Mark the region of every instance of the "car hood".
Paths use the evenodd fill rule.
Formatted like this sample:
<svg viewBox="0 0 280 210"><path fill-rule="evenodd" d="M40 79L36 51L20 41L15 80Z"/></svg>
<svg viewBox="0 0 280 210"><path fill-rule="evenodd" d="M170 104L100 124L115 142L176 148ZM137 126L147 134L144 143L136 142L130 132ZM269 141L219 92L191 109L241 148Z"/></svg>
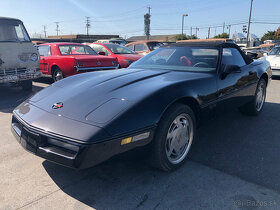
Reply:
<svg viewBox="0 0 280 210"><path fill-rule="evenodd" d="M81 74L67 78L57 82L41 91L28 100L27 102L50 113L86 123L103 127L115 117L122 112L131 107L140 100L152 94L158 90L172 84L184 81L203 77L206 74L195 73L179 72L163 70L124 69L123 69L121 70L115 70L95 72ZM53 105L58 103L63 104L63 107L54 109Z"/></svg>

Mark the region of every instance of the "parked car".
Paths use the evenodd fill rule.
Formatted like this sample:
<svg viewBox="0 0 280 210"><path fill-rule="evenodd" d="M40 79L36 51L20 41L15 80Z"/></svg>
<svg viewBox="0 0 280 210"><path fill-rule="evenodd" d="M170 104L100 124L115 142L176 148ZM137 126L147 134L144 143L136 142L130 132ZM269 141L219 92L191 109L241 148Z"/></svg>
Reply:
<svg viewBox="0 0 280 210"><path fill-rule="evenodd" d="M127 43L127 41L123 39L119 38L115 38L115 40L113 37L112 39L98 40L97 39L96 43L110 43L122 45L126 45Z"/></svg>
<svg viewBox="0 0 280 210"><path fill-rule="evenodd" d="M154 41L149 41L145 40L147 41L142 41L132 42L125 45L125 46L138 53L142 55L145 55L158 48L162 46L163 46L163 44L162 42Z"/></svg>
<svg viewBox="0 0 280 210"><path fill-rule="evenodd" d="M114 57L115 59L116 57L121 68L126 68L132 63L136 61L142 57L142 55L140 55L126 47L117 44L103 43L104 44L98 43L90 43L92 44L87 44L97 52L99 53L97 54L101 54Z"/></svg>
<svg viewBox="0 0 280 210"><path fill-rule="evenodd" d="M39 45L38 49L41 56L40 65L41 72L45 75L52 77L55 82L69 76L85 72L103 70L107 70L114 69L118 68L118 63L116 58L105 56L98 55L94 50L88 46L82 44L72 43L48 43Z"/></svg>
<svg viewBox="0 0 280 210"><path fill-rule="evenodd" d="M150 147L151 162L160 169L168 171L178 168L185 160L190 149L192 143L196 136L197 128L201 121L219 110L239 107L242 113L250 115L259 115L264 108L266 93L266 88L271 78L271 68L267 61L254 61L246 56L237 45L223 42L197 42L188 43L178 43L162 47L152 52L122 71L103 71L77 75L60 81L43 90L24 102L13 111L12 130L15 137L25 149L39 156L56 163L75 168L86 168L97 164L117 154L142 146Z"/></svg>
<svg viewBox="0 0 280 210"><path fill-rule="evenodd" d="M270 63L272 70L274 76L280 76L280 47L275 47L263 58L266 60Z"/></svg>
<svg viewBox="0 0 280 210"><path fill-rule="evenodd" d="M22 86L23 90L32 90L32 80L41 77L41 73L39 71L39 55L37 49L33 45L27 32L21 20L17 19L10 18L0 17L0 85L10 83Z"/></svg>
<svg viewBox="0 0 280 210"><path fill-rule="evenodd" d="M259 45L259 47L262 51L267 52L267 53L271 51L274 46L276 46L276 43L271 43L273 44L265 44Z"/></svg>
<svg viewBox="0 0 280 210"><path fill-rule="evenodd" d="M241 49L245 52L246 55L254 55L254 58L257 59L263 57L263 56L265 52L260 49L261 48L255 47L251 47L249 48L245 48Z"/></svg>

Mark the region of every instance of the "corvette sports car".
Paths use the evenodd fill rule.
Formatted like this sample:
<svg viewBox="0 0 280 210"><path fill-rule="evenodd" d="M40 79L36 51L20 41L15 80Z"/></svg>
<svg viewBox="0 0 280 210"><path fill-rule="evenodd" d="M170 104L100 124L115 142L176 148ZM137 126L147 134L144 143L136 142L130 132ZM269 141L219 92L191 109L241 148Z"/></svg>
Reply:
<svg viewBox="0 0 280 210"><path fill-rule="evenodd" d="M184 42L162 47L152 52L134 63L127 69L119 71L100 71L76 75L57 82L44 89L20 105L13 111L12 126L12 132L21 145L27 150L41 157L59 164L79 169L93 166L115 155L140 146L149 147L151 161L159 168L167 171L175 169L182 165L186 158L196 134L197 126L214 111L228 108L239 107L244 114L255 115L260 114L264 106L267 86L271 79L271 68L267 61L253 61L242 52L237 45L220 41L198 42Z"/></svg>

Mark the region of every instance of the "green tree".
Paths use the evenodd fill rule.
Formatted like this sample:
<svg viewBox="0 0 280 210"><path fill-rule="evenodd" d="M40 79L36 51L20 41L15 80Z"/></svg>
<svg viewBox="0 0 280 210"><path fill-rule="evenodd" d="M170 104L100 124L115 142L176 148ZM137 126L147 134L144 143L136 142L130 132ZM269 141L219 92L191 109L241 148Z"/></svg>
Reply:
<svg viewBox="0 0 280 210"><path fill-rule="evenodd" d="M261 39L262 41L267 40L275 40L276 38L276 31L269 31L267 32L263 35Z"/></svg>
<svg viewBox="0 0 280 210"><path fill-rule="evenodd" d="M187 40L187 36L184 34L177 34L174 38L175 41L182 40Z"/></svg>
<svg viewBox="0 0 280 210"><path fill-rule="evenodd" d="M229 34L227 33L221 33L223 34L219 34L213 37L217 39L218 38L229 38Z"/></svg>
<svg viewBox="0 0 280 210"><path fill-rule="evenodd" d="M192 36L184 34L178 34L174 37L174 41L183 40L198 39L196 35L192 35Z"/></svg>

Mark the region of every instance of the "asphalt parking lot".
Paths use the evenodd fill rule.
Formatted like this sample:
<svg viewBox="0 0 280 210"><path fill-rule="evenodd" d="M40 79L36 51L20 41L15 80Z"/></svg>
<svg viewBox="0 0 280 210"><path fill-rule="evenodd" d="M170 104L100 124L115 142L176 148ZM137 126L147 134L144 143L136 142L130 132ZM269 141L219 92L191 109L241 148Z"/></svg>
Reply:
<svg viewBox="0 0 280 210"><path fill-rule="evenodd" d="M262 114L258 117L249 117L241 115L237 109L216 117L208 121L200 128L198 137L192 147L188 161L178 170L172 173L165 173L151 168L140 151L127 153L113 158L98 166L81 171L76 171L48 162L25 151L13 137L10 131L10 123L12 110L19 104L31 95L50 84L48 80L34 83L33 92L27 95L18 88L0 87L0 209L87 209L91 207L97 209L227 209L280 209L280 184L279 180L280 170L280 136L279 132L280 116L280 80L273 80L268 89L266 103Z"/></svg>

